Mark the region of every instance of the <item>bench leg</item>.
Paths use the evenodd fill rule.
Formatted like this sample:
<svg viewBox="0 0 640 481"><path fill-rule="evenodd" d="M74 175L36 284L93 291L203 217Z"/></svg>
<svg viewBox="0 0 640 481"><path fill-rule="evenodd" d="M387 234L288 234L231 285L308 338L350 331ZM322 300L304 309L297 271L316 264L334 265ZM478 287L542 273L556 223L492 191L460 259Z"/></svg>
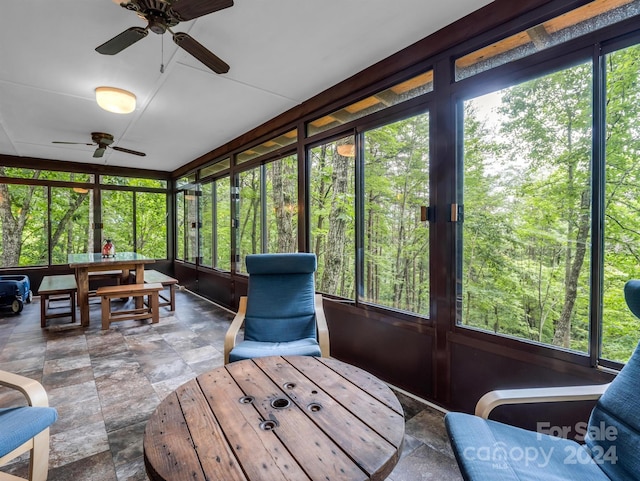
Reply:
<svg viewBox="0 0 640 481"><path fill-rule="evenodd" d="M41 328L45 328L46 326L46 307L48 300L48 295L41 295Z"/></svg>
<svg viewBox="0 0 640 481"><path fill-rule="evenodd" d="M71 322L74 323L76 322L76 296L75 292L72 292L68 295L70 295L71 313Z"/></svg>
<svg viewBox="0 0 640 481"><path fill-rule="evenodd" d="M170 311L175 311L175 284L171 284L169 287L170 295Z"/></svg>
<svg viewBox="0 0 640 481"><path fill-rule="evenodd" d="M102 325L102 330L108 330L110 325L110 315L111 317L110 308L110 298L105 296L101 297L101 303Z"/></svg>
<svg viewBox="0 0 640 481"><path fill-rule="evenodd" d="M159 323L159 296L158 292L154 292L149 295L149 307L151 311L152 317L152 323Z"/></svg>

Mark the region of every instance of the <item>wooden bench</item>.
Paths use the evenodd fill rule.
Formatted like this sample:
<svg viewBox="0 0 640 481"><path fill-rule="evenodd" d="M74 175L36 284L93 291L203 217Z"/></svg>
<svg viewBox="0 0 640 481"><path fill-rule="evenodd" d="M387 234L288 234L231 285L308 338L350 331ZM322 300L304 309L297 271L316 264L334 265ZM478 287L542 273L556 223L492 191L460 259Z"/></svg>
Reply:
<svg viewBox="0 0 640 481"><path fill-rule="evenodd" d="M111 322L126 320L152 319L152 323L159 323L159 293L163 288L162 284L158 283L151 283L149 284L129 284L113 286L106 286L98 288L97 292L97 296L101 297L102 321L102 329L105 330L109 328ZM111 300L115 298L140 297L144 298L146 295L148 298L147 306L141 303L142 307L133 309L113 311L111 309Z"/></svg>
<svg viewBox="0 0 640 481"><path fill-rule="evenodd" d="M128 271L116 270L111 270L107 271L90 271L88 274L89 282L96 281L100 282L103 281L110 281L110 284L113 284L115 280L115 285L125 284L128 283ZM97 297L97 289L89 289L89 297ZM98 288L100 285L98 283Z"/></svg>
<svg viewBox="0 0 640 481"><path fill-rule="evenodd" d="M144 270L144 279L145 283L161 283L164 287L169 289L169 297L165 297L162 292L158 294L162 301L159 304L160 307L169 306L170 311L175 311L175 290L178 280L156 270ZM135 279L135 271L131 274Z"/></svg>
<svg viewBox="0 0 640 481"><path fill-rule="evenodd" d="M41 296L41 327L44 328L48 319L70 316L72 324L76 322L76 299L77 285L75 277L73 274L61 275L44 276L37 293ZM56 301L60 300L69 301L70 305L70 310L61 312L50 313L50 301Z"/></svg>

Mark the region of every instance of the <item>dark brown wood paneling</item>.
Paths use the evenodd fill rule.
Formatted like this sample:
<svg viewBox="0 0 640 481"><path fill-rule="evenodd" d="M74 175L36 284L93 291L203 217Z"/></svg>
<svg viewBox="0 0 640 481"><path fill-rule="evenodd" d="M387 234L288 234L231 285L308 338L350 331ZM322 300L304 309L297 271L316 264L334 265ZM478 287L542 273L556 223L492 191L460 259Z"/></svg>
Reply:
<svg viewBox="0 0 640 481"><path fill-rule="evenodd" d="M377 314L345 304L325 299L324 308L329 329L331 348L331 356L367 370L389 383L425 398L431 398L432 382L432 369L433 331L429 328L416 329L416 323L393 318L389 313L383 319Z"/></svg>
<svg viewBox="0 0 640 481"><path fill-rule="evenodd" d="M563 386L607 383L612 379L612 375L603 371L577 365L573 363L536 356L531 357L512 349L503 348L501 353L494 348L501 342L497 337L494 345L489 349L480 342L449 342L451 372L450 387L451 410L473 413L477 402L486 392L498 389ZM506 406L496 409L491 418L529 429L536 430L538 422L547 422L550 426L565 425L574 426L578 423L586 421L595 402L573 402L534 405Z"/></svg>
<svg viewBox="0 0 640 481"><path fill-rule="evenodd" d="M213 300L217 303L229 309L236 310L238 306L233 303L232 295L234 291L233 283L229 273L222 273L206 269L202 269L198 271L198 294L209 299Z"/></svg>
<svg viewBox="0 0 640 481"><path fill-rule="evenodd" d="M169 172L146 169L133 168L110 166L102 164L95 164L71 162L28 157L19 157L0 154L0 165L10 167L30 168L31 169L60 171L78 173L87 173L118 176L116 175L166 180L170 180L171 176Z"/></svg>

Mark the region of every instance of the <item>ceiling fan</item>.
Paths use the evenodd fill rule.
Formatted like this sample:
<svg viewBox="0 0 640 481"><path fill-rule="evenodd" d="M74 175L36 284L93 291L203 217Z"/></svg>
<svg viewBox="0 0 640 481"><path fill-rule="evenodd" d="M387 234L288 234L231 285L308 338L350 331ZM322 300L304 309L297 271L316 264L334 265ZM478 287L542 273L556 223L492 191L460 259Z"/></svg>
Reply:
<svg viewBox="0 0 640 481"><path fill-rule="evenodd" d="M102 158L108 146L114 150L139 156L146 156L146 154L141 152L136 151L117 146L110 146L114 141L113 135L107 133L97 132L92 132L91 136L93 143L72 142L58 141L54 141L51 143L62 144L67 144L86 145L91 146L96 145L97 147L93 155L94 158Z"/></svg>
<svg viewBox="0 0 640 481"><path fill-rule="evenodd" d="M157 34L164 34L167 30L172 34L174 42L179 46L216 73L220 74L229 72L230 66L186 33L180 32L175 33L170 29L180 22L190 20L233 6L233 0L130 0L119 3L122 7L136 12L139 17L147 21L147 27L131 27L118 35L94 49L101 54L110 55L116 54L145 37L149 30Z"/></svg>

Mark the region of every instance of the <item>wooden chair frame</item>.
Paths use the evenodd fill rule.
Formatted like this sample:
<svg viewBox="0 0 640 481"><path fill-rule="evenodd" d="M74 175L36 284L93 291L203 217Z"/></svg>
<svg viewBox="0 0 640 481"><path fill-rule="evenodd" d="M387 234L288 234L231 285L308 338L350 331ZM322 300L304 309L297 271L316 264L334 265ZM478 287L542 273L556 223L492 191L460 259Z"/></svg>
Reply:
<svg viewBox="0 0 640 481"><path fill-rule="evenodd" d="M0 458L0 466L6 465L8 461L12 460L30 450L29 478L21 478L4 472L0 472L0 481L14 481L27 479L30 481L46 481L48 473L49 451L49 428L46 428L27 442ZM30 406L48 407L48 397L42 385L38 382L32 379L5 371L0 371L0 385L19 391L25 396Z"/></svg>
<svg viewBox="0 0 640 481"><path fill-rule="evenodd" d="M321 294L315 294L315 307L316 327L318 342L320 346L322 357L330 357L330 346L329 333L325 314L323 308L323 298ZM235 347L237 335L245 320L247 304L247 296L241 296L239 300L239 307L235 317L230 326L225 336L224 347L224 360L225 364L229 364L229 357L231 350Z"/></svg>

